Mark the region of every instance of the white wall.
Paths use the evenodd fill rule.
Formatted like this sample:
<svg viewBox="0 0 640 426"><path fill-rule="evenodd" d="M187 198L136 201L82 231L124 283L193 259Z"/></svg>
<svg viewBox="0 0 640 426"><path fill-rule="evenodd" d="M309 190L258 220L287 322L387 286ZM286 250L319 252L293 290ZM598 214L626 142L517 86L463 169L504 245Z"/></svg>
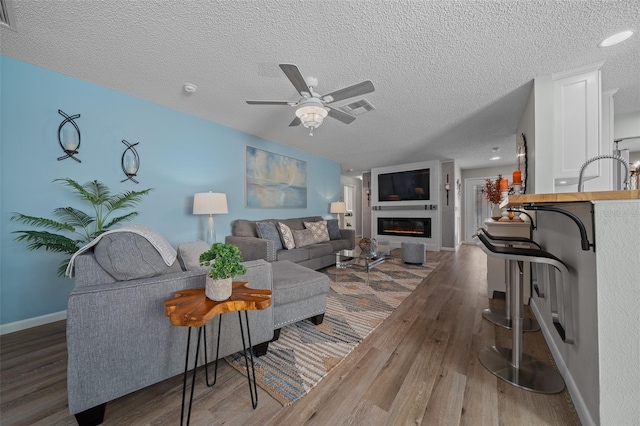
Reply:
<svg viewBox="0 0 640 426"><path fill-rule="evenodd" d="M535 126L536 122L535 117L535 85L533 85L524 111L517 128L516 137L521 137L520 135L524 134L526 139L526 145L527 155L526 159L527 165L526 176L522 177L526 180L525 193L530 194L535 193L535 183L536 175L535 171L536 147L536 137Z"/></svg>
<svg viewBox="0 0 640 426"><path fill-rule="evenodd" d="M454 162L441 162L441 178L440 195L442 240L441 241L442 248L453 250L456 245L456 224L455 215L456 207L455 184L455 171ZM448 204L447 201L447 192L444 187L448 177L450 188L448 195Z"/></svg>
<svg viewBox="0 0 640 426"><path fill-rule="evenodd" d="M633 137L640 137L640 111L631 112L631 113L615 115L614 124L614 140L618 140Z"/></svg>
<svg viewBox="0 0 640 426"><path fill-rule="evenodd" d="M640 199L630 201L596 202L595 210L597 253L598 349L599 353L600 407L600 424L607 425L640 424L640 322L629 317L630 313L637 312L640 299L640 288L638 284L638 241L640 241Z"/></svg>
<svg viewBox="0 0 640 426"><path fill-rule="evenodd" d="M554 172L553 127L554 123L553 118L553 88L551 76L539 77L534 79L534 85L535 136L535 142L534 149L531 150L533 154L531 158L535 177L534 186L535 193L554 193Z"/></svg>

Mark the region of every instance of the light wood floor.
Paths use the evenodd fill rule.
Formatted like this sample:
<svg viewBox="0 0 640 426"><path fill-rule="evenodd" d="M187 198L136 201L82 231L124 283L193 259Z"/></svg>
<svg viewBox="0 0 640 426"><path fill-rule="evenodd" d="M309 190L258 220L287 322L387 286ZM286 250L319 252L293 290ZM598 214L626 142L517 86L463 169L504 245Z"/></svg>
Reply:
<svg viewBox="0 0 640 426"><path fill-rule="evenodd" d="M498 306L504 301L486 298L486 256L474 246L462 246L455 252L428 253L428 259L441 261L439 266L395 312L307 395L291 406L283 407L259 387L259 404L256 410L251 409L246 378L224 363L220 363L218 383L213 389L206 388L202 373L197 381L191 425L339 425L346 424L369 425L578 425L579 421L567 391L554 395L542 395L520 390L500 380L484 369L477 359L477 353L483 347L495 344L510 347L510 332L482 320L481 311L490 305ZM74 419L68 412L66 396L66 350L64 321L2 336L1 343L0 421L1 425L74 425ZM179 425L182 378L177 376L107 404L104 425ZM524 333L524 351L547 363L553 364L541 333Z"/></svg>

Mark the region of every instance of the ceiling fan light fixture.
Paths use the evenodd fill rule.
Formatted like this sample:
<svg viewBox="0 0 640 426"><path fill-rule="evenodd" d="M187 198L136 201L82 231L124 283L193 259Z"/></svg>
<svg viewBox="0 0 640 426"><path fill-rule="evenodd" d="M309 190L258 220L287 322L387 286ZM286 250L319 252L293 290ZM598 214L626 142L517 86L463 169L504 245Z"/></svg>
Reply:
<svg viewBox="0 0 640 426"><path fill-rule="evenodd" d="M320 106L311 105L307 105L301 107L296 110L296 115L300 120L303 126L307 128L316 128L320 126L323 122L324 118L328 115L328 111L324 107Z"/></svg>

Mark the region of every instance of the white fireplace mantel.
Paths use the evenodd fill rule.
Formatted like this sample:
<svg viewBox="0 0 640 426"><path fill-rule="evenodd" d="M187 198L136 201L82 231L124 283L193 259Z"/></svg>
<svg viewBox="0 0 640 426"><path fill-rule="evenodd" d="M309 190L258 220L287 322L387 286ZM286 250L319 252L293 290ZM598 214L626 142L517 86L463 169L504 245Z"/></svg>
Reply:
<svg viewBox="0 0 640 426"><path fill-rule="evenodd" d="M441 251L441 214L439 202L440 172L440 161L428 161L371 169L371 206L372 210L371 231L372 237L379 241L388 241L392 247L399 247L402 241L421 241L427 243L427 250L434 251ZM404 171L425 169L430 168L429 199L413 201L378 201L378 174L390 173ZM393 235L378 235L377 225L379 217L414 218L431 218L431 238L406 237Z"/></svg>

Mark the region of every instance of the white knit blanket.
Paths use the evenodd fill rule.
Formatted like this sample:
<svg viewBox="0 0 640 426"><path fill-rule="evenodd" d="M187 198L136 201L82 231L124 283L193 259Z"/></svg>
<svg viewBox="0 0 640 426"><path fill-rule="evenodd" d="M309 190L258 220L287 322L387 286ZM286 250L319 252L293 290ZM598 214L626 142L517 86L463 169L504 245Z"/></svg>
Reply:
<svg viewBox="0 0 640 426"><path fill-rule="evenodd" d="M67 267L65 275L69 277L73 277L74 271L74 264L75 258L97 244L105 235L121 232L130 232L138 234L148 240L157 250L167 265L171 266L176 259L177 255L176 251L161 235L151 228L141 224L132 224L113 230L107 231L100 235L73 254Z"/></svg>

